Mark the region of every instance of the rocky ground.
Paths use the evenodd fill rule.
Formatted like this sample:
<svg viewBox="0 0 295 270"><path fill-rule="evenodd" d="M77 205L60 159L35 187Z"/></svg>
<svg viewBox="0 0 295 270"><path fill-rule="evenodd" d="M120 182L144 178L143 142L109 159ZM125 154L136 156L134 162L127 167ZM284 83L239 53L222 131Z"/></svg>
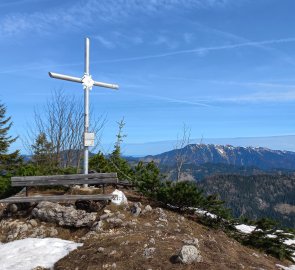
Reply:
<svg viewBox="0 0 295 270"><path fill-rule="evenodd" d="M138 196L133 192L127 191L128 204L117 206L112 204L106 205L81 202L75 205L44 202L28 207L19 207L18 211L11 206L9 211L3 211L0 223L0 242L6 242L31 237L56 237L83 243L83 245L56 263L54 269L61 270L125 269L242 269L263 269L267 270L280 269L276 264L289 265L287 261L283 262L240 244L221 231L206 227L178 213L162 209L158 205ZM5 210L3 204L1 210Z"/></svg>

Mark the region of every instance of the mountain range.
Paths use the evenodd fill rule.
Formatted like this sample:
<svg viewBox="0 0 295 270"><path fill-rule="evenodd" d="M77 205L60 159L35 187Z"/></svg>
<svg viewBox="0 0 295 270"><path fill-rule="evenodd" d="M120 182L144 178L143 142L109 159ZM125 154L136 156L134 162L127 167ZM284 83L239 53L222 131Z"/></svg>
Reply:
<svg viewBox="0 0 295 270"><path fill-rule="evenodd" d="M262 147L235 147L230 145L198 144L190 144L181 149L172 150L161 154L147 156L140 159L147 162L152 160L162 167L165 166L171 167L175 166L177 157L182 156L185 165L199 165L207 163L220 164L249 167L256 167L263 170L278 169L282 169L295 170L295 152L288 151L274 150Z"/></svg>

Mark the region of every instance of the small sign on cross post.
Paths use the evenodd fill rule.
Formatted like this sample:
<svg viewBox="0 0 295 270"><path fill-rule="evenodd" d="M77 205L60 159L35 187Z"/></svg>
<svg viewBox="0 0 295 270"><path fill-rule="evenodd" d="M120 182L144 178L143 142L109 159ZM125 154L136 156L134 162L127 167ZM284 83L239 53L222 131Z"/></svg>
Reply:
<svg viewBox="0 0 295 270"><path fill-rule="evenodd" d="M118 89L119 85L106 83L95 81L93 80L90 74L89 67L89 52L90 42L89 38L85 38L85 63L84 74L81 78L50 72L49 71L49 76L52 78L64 80L74 82L80 83L83 85L84 93L84 136L83 140L84 144L84 174L88 174L89 146L94 146L94 133L89 133L89 91L92 90L92 87L95 86L103 87L113 89ZM86 186L88 185L83 185Z"/></svg>

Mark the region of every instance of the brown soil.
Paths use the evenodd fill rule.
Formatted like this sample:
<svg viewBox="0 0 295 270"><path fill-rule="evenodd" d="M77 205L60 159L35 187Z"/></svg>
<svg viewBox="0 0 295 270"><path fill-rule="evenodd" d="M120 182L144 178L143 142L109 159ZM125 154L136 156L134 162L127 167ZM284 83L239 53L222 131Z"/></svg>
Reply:
<svg viewBox="0 0 295 270"><path fill-rule="evenodd" d="M109 229L105 228L103 232L85 241L83 246L72 252L69 255L57 262L54 269L59 270L72 270L121 269L210 269L214 270L239 269L253 269L278 270L277 264L288 264L266 255L256 250L243 246L236 241L228 237L224 232L208 228L193 221L183 217L177 213L165 210L167 217L168 223L164 223L159 220L159 214L154 210L136 218L131 215L127 209L124 210L119 206L110 205L105 208L114 212L119 211L126 216L125 220L134 221L138 224L134 228L122 227ZM178 263L175 259L185 240L193 239L194 238L198 239L203 262L190 265L185 265ZM143 255L145 248L155 248L155 253L149 259ZM125 192L132 196L132 200L140 201L140 197L132 192ZM144 205L148 202L145 198L141 198Z"/></svg>

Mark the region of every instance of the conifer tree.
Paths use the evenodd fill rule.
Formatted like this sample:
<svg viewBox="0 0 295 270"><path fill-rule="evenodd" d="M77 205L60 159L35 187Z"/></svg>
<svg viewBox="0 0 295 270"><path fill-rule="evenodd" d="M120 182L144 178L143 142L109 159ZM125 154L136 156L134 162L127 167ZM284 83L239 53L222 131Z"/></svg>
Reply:
<svg viewBox="0 0 295 270"><path fill-rule="evenodd" d="M21 160L20 156L19 155L19 150L9 153L9 149L12 143L16 141L18 137L13 137L9 135L8 134L9 131L13 124L11 120L11 117L6 117L6 108L4 104L0 104L0 170L8 170L12 169L14 165L18 164Z"/></svg>
<svg viewBox="0 0 295 270"><path fill-rule="evenodd" d="M53 167L51 166L56 165L58 164L53 164L53 158L52 160L53 151L53 147L52 143L48 141L45 133L40 133L36 139L34 144L32 146L33 152L34 150L33 157L33 161L37 166L42 167Z"/></svg>

